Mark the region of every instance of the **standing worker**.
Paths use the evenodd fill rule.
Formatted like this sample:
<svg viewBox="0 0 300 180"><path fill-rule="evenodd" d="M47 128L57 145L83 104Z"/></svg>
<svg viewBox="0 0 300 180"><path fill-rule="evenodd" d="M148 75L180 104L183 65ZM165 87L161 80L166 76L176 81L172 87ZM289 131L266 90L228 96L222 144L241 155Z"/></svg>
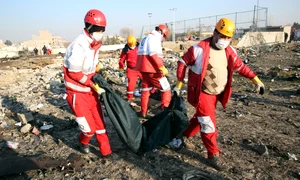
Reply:
<svg viewBox="0 0 300 180"><path fill-rule="evenodd" d="M164 65L163 60L162 47L161 42L168 37L168 29L166 25L162 24L156 27L151 33L141 40L138 50L138 58L137 62L136 69L141 72L142 76L142 82L141 105L141 111L139 115L144 118L146 118L148 108L148 104L150 96L150 91L154 88L158 88L161 92L161 108L168 107L170 103L171 99L171 94L170 85L166 77L168 75L168 71Z"/></svg>
<svg viewBox="0 0 300 180"><path fill-rule="evenodd" d="M128 36L127 43L123 49L120 56L119 65L119 76L122 77L123 77L124 73L124 62L126 61L127 68L126 71L126 77L127 95L127 101L130 102L133 96L136 83L138 78L142 79L141 73L140 72L136 70L137 55L138 49L138 43L133 35L129 35L131 36Z"/></svg>
<svg viewBox="0 0 300 180"><path fill-rule="evenodd" d="M49 43L46 49L47 49L47 53L48 55L52 54L52 48L51 43Z"/></svg>
<svg viewBox="0 0 300 180"><path fill-rule="evenodd" d="M101 41L106 25L106 17L100 10L93 9L88 11L84 19L85 27L81 34L71 43L67 49L63 68L64 72L65 84L67 97L66 100L76 116L76 121L78 124L81 131L79 138L81 151L88 154L90 151L88 144L94 134L96 134L96 137L102 156L106 156L112 153L104 121L100 102L98 98L105 90L92 82L92 78L98 70L99 64L97 67L99 49L101 46Z"/></svg>
<svg viewBox="0 0 300 180"><path fill-rule="evenodd" d="M34 50L33 50L35 55L37 56L38 54L38 50L35 46Z"/></svg>
<svg viewBox="0 0 300 180"><path fill-rule="evenodd" d="M45 56L47 53L47 49L45 45L44 45L42 49Z"/></svg>
<svg viewBox="0 0 300 180"><path fill-rule="evenodd" d="M222 18L217 23L212 37L206 39L190 47L178 62L177 73L177 77L178 81L174 89L179 94L183 85L183 80L185 76L186 67L189 66L188 87L187 93L188 102L196 108L196 112L190 121L190 126L184 131L184 136L189 137L194 136L197 132L201 131L201 138L208 152L208 161L211 166L218 170L226 168L225 164L219 155L221 151L217 146L217 130L215 113L217 101L220 101L224 109L231 96L232 88L231 89L233 72L236 72L245 77L250 79L255 84L256 88L255 90L263 94L264 92L264 85L250 68L239 58L235 49L229 45L234 33L235 26L231 20L226 18ZM187 146L188 143L186 137L183 142Z"/></svg>

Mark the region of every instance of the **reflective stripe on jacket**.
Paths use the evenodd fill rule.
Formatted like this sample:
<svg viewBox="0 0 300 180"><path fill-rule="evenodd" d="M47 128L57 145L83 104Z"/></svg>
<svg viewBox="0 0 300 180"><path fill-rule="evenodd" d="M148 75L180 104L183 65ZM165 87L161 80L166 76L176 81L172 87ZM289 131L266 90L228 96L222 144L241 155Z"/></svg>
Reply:
<svg viewBox="0 0 300 180"><path fill-rule="evenodd" d="M139 44L137 62L136 66L136 70L137 70L141 72L155 73L159 73L160 72L159 67L160 69L163 65L163 58L161 42L161 34L155 30L154 29L151 33L141 40L141 43Z"/></svg>
<svg viewBox="0 0 300 180"><path fill-rule="evenodd" d="M84 29L83 31L69 46L66 51L64 63L63 67L65 83L66 88L75 91L84 92L88 92L91 90L90 86L92 83L91 78L95 75L96 66L98 63L98 55L101 44L100 42L95 42L88 34Z"/></svg>

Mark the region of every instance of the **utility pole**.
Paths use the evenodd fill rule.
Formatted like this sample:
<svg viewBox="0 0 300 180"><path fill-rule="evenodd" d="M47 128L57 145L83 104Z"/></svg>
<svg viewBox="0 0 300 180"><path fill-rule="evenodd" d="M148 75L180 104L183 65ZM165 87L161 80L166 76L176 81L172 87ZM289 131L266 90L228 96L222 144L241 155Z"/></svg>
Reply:
<svg viewBox="0 0 300 180"><path fill-rule="evenodd" d="M176 8L172 8L168 10L172 11L172 22L173 20L172 29L172 41L175 42L175 11L178 9Z"/></svg>
<svg viewBox="0 0 300 180"><path fill-rule="evenodd" d="M152 13L148 13L150 23L149 28L149 32L151 32L151 21Z"/></svg>
<svg viewBox="0 0 300 180"><path fill-rule="evenodd" d="M256 13L256 5L254 5L253 18L252 28L250 29L254 29L256 25L255 15Z"/></svg>
<svg viewBox="0 0 300 180"><path fill-rule="evenodd" d="M256 14L257 12L256 19L256 27L258 27L258 12L259 4L259 0L257 0L257 5Z"/></svg>
<svg viewBox="0 0 300 180"><path fill-rule="evenodd" d="M129 24L129 35L132 35L132 26L133 25Z"/></svg>

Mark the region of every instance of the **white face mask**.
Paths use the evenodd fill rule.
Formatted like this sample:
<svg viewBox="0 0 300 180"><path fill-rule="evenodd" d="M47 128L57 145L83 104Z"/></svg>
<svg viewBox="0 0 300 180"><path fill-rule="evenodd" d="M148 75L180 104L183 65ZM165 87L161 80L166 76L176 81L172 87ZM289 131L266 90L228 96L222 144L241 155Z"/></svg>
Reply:
<svg viewBox="0 0 300 180"><path fill-rule="evenodd" d="M130 49L135 49L136 46L132 46L134 47L130 47Z"/></svg>
<svg viewBox="0 0 300 180"><path fill-rule="evenodd" d="M224 49L229 45L230 41L221 39L218 39L217 43L215 44L217 48L222 49L220 50Z"/></svg>
<svg viewBox="0 0 300 180"><path fill-rule="evenodd" d="M102 39L103 35L102 31L101 33L99 32L95 32L92 34L92 38L93 37L95 41L100 41Z"/></svg>

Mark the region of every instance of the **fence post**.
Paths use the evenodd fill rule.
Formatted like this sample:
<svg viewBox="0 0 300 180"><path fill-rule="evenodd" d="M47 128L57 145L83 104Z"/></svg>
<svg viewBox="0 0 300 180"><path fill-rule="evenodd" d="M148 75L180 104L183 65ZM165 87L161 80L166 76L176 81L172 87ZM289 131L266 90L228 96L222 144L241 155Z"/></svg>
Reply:
<svg viewBox="0 0 300 180"><path fill-rule="evenodd" d="M237 11L235 14L235 27L237 30Z"/></svg>
<svg viewBox="0 0 300 180"><path fill-rule="evenodd" d="M187 32L186 31L186 20L184 20L184 33L185 37Z"/></svg>
<svg viewBox="0 0 300 180"><path fill-rule="evenodd" d="M198 31L199 37L203 36L202 32L202 28L206 31L211 31L211 27L209 26L205 23L207 21L203 21L204 24L201 24L202 19L210 18L209 19L209 24L213 23L213 19L215 18L216 23L217 23L219 19L218 18L225 16L229 16L235 21L235 25L236 29L247 28L249 27L244 27L244 24L250 24L250 29L251 27L252 31L257 29L260 21L265 21L265 25L267 28L268 24L268 8L266 7L259 7L256 5L254 5L254 9L248 11L236 12L225 14L221 14L210 16L204 17L200 17L193 19L186 19L178 21L175 22L175 17L172 22L168 22L170 33L174 34L174 39L172 36L172 40L175 40L176 34L175 26L176 22L180 24L181 23L183 22L183 34L186 35L190 32L187 31L191 28L191 29L194 34L192 35L197 35L197 18L198 20L198 26L199 24ZM142 27L141 38L144 34L144 31L147 31L150 26L149 25L143 25ZM245 20L244 14L245 14L250 17L251 17L252 14L252 19L249 19ZM264 9L265 16L260 15L259 17L259 11L263 11ZM191 24L190 22L192 22L192 26ZM263 24L260 25L263 26ZM213 27L216 25L212 26Z"/></svg>
<svg viewBox="0 0 300 180"><path fill-rule="evenodd" d="M253 27L251 28L254 28L255 24L255 16L256 12L255 14L256 10L256 5L254 5L253 18Z"/></svg>
<svg viewBox="0 0 300 180"><path fill-rule="evenodd" d="M140 40L142 38L144 29L144 26L142 26L142 30L140 36Z"/></svg>
<svg viewBox="0 0 300 180"><path fill-rule="evenodd" d="M199 18L199 39L201 36L201 18Z"/></svg>
<svg viewBox="0 0 300 180"><path fill-rule="evenodd" d="M264 9L266 10L266 22L265 26L267 29L268 23L267 25L268 19L268 8Z"/></svg>

